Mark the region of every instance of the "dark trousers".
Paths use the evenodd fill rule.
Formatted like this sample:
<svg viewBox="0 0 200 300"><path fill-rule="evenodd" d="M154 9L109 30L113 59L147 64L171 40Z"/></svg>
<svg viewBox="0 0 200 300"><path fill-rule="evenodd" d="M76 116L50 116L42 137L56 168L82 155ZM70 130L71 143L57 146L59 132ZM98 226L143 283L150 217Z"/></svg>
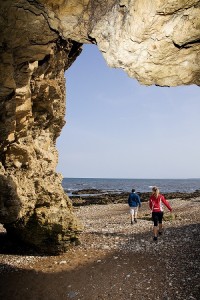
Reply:
<svg viewBox="0 0 200 300"><path fill-rule="evenodd" d="M163 212L152 212L152 219L154 223L154 226L158 226L158 222L160 224L162 224L163 214Z"/></svg>

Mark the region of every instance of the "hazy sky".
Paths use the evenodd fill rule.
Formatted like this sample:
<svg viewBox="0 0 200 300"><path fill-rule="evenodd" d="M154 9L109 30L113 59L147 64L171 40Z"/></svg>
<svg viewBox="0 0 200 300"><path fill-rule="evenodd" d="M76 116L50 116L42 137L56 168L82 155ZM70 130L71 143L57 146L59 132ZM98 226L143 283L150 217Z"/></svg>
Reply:
<svg viewBox="0 0 200 300"><path fill-rule="evenodd" d="M88 177L111 178L200 178L200 138L199 134L200 124L200 107L199 86L185 86L169 88L164 88L152 86L148 87L140 85L136 80L132 79L121 69L112 69L108 67L103 57L95 45L85 45L81 54L66 73L67 99L66 124L57 142L57 148L59 152L59 161L57 169L64 177Z"/></svg>

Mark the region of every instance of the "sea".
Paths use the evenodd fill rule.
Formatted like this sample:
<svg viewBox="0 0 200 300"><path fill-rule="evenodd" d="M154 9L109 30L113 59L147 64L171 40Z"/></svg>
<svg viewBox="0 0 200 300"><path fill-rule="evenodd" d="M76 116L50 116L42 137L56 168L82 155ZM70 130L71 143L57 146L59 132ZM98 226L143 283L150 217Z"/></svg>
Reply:
<svg viewBox="0 0 200 300"><path fill-rule="evenodd" d="M130 192L133 187L137 192L150 192L152 187L155 186L159 187L160 192L164 193L175 192L182 192L191 193L197 190L200 190L200 178L194 179L130 179L94 178L63 178L62 184L63 188L68 195L71 195L74 191L86 189L94 189L101 190L105 192Z"/></svg>

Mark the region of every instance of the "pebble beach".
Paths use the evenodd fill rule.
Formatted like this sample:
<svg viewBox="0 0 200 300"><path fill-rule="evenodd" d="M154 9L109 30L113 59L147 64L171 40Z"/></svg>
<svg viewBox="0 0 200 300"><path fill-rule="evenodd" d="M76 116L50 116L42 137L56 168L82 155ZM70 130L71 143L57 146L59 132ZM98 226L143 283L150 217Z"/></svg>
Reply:
<svg viewBox="0 0 200 300"><path fill-rule="evenodd" d="M166 299L198 300L200 296L200 257L199 253L200 243L200 198L188 199L190 200L174 199L169 200L173 210L173 215L165 211L164 232L155 243L152 238L152 224L148 203L143 203L138 216L138 222L131 225L128 205L124 203L101 205L78 206L74 208L74 212L82 223L85 231L80 235L80 245L74 246L66 253L56 256L41 256L34 253L24 253L19 249L10 249L5 240L5 233L2 226L0 230L1 245L0 266L0 299L15 299L89 299L114 299L118 300L133 299Z"/></svg>

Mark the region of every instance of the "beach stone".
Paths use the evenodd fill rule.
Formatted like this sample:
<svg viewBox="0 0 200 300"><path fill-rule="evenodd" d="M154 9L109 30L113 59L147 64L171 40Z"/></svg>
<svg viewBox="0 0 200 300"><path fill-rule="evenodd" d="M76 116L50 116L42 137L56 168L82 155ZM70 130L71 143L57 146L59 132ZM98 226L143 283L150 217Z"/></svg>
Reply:
<svg viewBox="0 0 200 300"><path fill-rule="evenodd" d="M75 291L71 291L66 295L71 299L75 298L78 294L79 293Z"/></svg>
<svg viewBox="0 0 200 300"><path fill-rule="evenodd" d="M199 69L200 35L199 0L154 1L138 0L119 0L99 1L81 0L64 1L40 0L36 1L14 0L0 1L0 186L3 191L0 196L0 221L5 227L10 236L43 252L53 253L65 251L73 244L77 243L82 226L75 216L71 201L61 186L62 176L55 172L58 160L58 155L55 145L65 123L66 99L66 92L64 73L72 64L81 53L83 43L96 44L110 67L121 68L131 77L146 85L175 86L179 85L200 84ZM113 197L109 195L102 196L100 200L93 194L93 202L100 204L112 203ZM114 199L115 203L121 202L121 195ZM80 200L81 204L87 203L84 199Z"/></svg>

